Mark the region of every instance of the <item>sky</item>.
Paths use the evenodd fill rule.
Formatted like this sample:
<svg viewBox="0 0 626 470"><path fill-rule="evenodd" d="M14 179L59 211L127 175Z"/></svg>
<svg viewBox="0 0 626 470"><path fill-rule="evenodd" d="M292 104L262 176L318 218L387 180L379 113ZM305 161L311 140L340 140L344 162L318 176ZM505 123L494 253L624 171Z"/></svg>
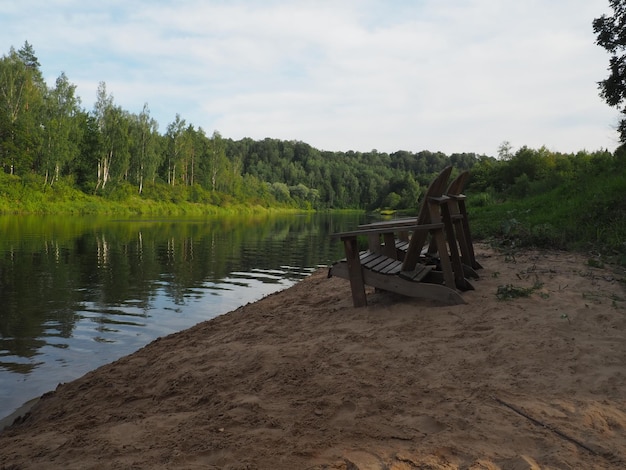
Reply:
<svg viewBox="0 0 626 470"><path fill-rule="evenodd" d="M608 0L125 0L4 0L0 6L0 56L22 47L26 40L33 46L47 84L52 87L62 71L76 87L84 109L93 110L99 83L103 81L115 104L132 113L140 113L146 102L162 134L177 116L210 135L216 130L225 138L298 140L328 151L440 151L447 154L467 152L495 156L505 141L515 150L523 146L567 153L617 148L619 111L609 107L599 95L597 83L608 77L609 54L596 44L591 21L611 12Z"/></svg>

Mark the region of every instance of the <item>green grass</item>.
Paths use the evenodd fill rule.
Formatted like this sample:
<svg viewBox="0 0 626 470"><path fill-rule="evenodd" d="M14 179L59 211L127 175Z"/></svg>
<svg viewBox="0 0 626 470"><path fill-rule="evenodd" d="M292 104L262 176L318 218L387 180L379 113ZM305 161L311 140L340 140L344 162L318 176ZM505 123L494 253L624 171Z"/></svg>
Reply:
<svg viewBox="0 0 626 470"><path fill-rule="evenodd" d="M257 201L247 202L237 201L225 195L211 195L207 192L200 195L192 189L184 188L171 188L166 185L148 186L141 197L134 189L127 185L110 186L102 195L89 195L77 189L71 184L61 181L51 187L45 185L42 178L35 176L20 178L0 172L0 214L39 214L43 215L60 214L93 215L132 215L195 216L241 214L278 211L283 212L294 212L298 209L280 206L270 207Z"/></svg>
<svg viewBox="0 0 626 470"><path fill-rule="evenodd" d="M510 284L498 286L496 296L500 300L511 300L517 298L525 297L529 297L534 291L542 287L542 283L537 283L532 287L528 288L513 286L515 285Z"/></svg>
<svg viewBox="0 0 626 470"><path fill-rule="evenodd" d="M531 196L521 199L498 200L496 196L483 194L469 195L468 204L473 235L477 239L492 239L509 246L534 246L544 248L565 249L581 251L592 251L608 257L616 258L622 264L626 263L626 183L626 177L620 172L595 175L580 181L569 181L544 193Z"/></svg>

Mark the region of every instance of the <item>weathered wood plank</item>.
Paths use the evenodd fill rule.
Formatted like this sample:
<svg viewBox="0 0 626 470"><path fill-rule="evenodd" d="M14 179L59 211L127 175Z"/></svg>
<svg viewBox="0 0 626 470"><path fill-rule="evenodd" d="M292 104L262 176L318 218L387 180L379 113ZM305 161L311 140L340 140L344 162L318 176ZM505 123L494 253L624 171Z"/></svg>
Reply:
<svg viewBox="0 0 626 470"><path fill-rule="evenodd" d="M344 239L344 246L346 257L346 262L348 269L351 290L354 306L359 307L367 305L367 301L365 291L365 285L363 275L363 270L360 261L360 254L358 250L356 237Z"/></svg>
<svg viewBox="0 0 626 470"><path fill-rule="evenodd" d="M399 276L416 282L420 282L433 270L434 266L430 265L425 265L421 264L416 266L416 268L412 271L400 271Z"/></svg>
<svg viewBox="0 0 626 470"><path fill-rule="evenodd" d="M427 283L411 281L404 279L397 275L387 275L365 270L363 274L365 283L371 286L410 297L423 298L434 300L449 304L462 304L466 303L460 294L454 289L438 284Z"/></svg>
<svg viewBox="0 0 626 470"><path fill-rule="evenodd" d="M420 298L424 298L438 301L449 304L462 304L466 303L462 297L457 291L444 286L440 284L417 282L404 279L397 275L375 273L368 270L364 270L363 275L364 282L368 285L384 290L394 292L411 297ZM342 261L334 264L330 271L332 276L340 277L346 279L350 279L347 263Z"/></svg>
<svg viewBox="0 0 626 470"><path fill-rule="evenodd" d="M396 274L400 272L402 266L402 262L398 260L394 260L394 262L390 264L384 269L380 271L383 274Z"/></svg>

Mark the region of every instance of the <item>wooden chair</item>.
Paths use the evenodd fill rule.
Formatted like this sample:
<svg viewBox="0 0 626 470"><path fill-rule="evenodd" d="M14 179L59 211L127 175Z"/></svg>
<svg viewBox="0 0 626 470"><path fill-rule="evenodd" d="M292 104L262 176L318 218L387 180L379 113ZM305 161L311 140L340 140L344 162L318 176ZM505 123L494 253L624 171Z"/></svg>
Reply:
<svg viewBox="0 0 626 470"><path fill-rule="evenodd" d="M444 224L444 230L449 246L449 253L455 276L456 287L461 290L470 290L474 288L466 278L478 279L479 277L475 270L476 266L480 266L475 260L471 239L466 238L465 233L469 234L469 227L464 202L465 196L461 193L469 177L469 172L463 172L452 181L445 191L447 180L453 167L446 167L431 184L427 192L427 196L431 203L439 204L440 216ZM398 228L396 235L395 245L398 259L403 260L409 246L409 231L399 227L415 224L426 224L431 222L430 213L423 204L417 218L405 218L360 225L360 229L376 227ZM422 259L428 258L432 261L438 257L438 249L435 243L431 240L430 246L422 249ZM375 251L375 246L380 241L376 237L370 239L370 250ZM391 252L387 252L388 256L392 256Z"/></svg>
<svg viewBox="0 0 626 470"><path fill-rule="evenodd" d="M451 304L465 303L456 288L459 281L458 275L453 268L454 257L450 255L446 241L446 223L442 220L441 199L452 169L448 166L433 180L426 193L418 217L397 222L391 221L360 226L357 230L332 235L343 242L346 258L333 264L329 271L329 275L349 279L354 307L366 306L365 285L409 296L431 299ZM396 233L413 232L404 257L399 259L396 244ZM430 245L434 247L438 255L436 264L432 264L420 262L423 249L430 235ZM359 253L357 242L359 236L368 237L368 250Z"/></svg>
<svg viewBox="0 0 626 470"><path fill-rule="evenodd" d="M460 261L462 265L462 270L466 278L479 279L476 269L483 269L475 257L465 202L466 196L462 193L471 175L467 170L460 173L449 185L442 198L435 199L441 204L442 218L446 226L446 233L449 245L456 240L456 246L449 247L454 258L453 263L456 270L459 265L456 257L460 250ZM409 239L407 232L400 232L396 242L399 257L402 258L408 247ZM428 256L434 256L437 247L430 246L427 252ZM396 219L395 224L406 223L414 219ZM462 284L456 287L463 288ZM366 227L366 224L359 227ZM393 223L393 221L383 223Z"/></svg>

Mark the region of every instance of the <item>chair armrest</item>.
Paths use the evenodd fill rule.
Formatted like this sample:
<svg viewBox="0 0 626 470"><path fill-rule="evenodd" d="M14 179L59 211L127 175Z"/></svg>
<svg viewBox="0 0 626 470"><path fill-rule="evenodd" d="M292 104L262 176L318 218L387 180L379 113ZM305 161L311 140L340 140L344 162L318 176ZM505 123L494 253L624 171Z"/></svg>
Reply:
<svg viewBox="0 0 626 470"><path fill-rule="evenodd" d="M379 234L392 233L396 231L423 231L440 229L444 227L443 223L425 224L417 224L415 223L408 225L403 225L396 227L377 227L365 228L357 230L330 234L331 238L335 238L346 239L361 236L374 235Z"/></svg>
<svg viewBox="0 0 626 470"><path fill-rule="evenodd" d="M414 225L418 222L416 217L406 217L408 218L393 219L391 220L374 222L367 224L362 224L357 227L360 229L364 229L384 227L404 227L407 225Z"/></svg>
<svg viewBox="0 0 626 470"><path fill-rule="evenodd" d="M438 204L442 204L448 202L450 199L450 197L445 195L441 195L443 196L435 197L431 197L430 196L429 201L432 201Z"/></svg>

